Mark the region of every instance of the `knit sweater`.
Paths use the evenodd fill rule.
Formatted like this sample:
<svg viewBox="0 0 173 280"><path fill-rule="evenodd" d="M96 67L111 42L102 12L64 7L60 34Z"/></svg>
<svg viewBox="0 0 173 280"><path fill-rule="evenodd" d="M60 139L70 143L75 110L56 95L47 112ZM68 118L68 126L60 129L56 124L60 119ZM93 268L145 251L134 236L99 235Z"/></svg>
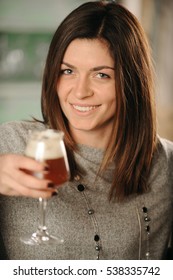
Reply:
<svg viewBox="0 0 173 280"><path fill-rule="evenodd" d="M78 259L96 259L99 251L100 259L128 260L145 259L149 251L149 259L165 259L168 245L173 226L173 143L167 140L159 138L157 149L153 158L151 171L148 181L150 187L150 191L141 195L132 195L123 202L117 202L109 201L108 196L113 176L114 169L114 165L110 166L104 174L95 181L95 179L103 154L103 150L83 145L79 145L75 157L78 164L85 172L84 176L72 182L68 182L58 189L58 195L50 198L48 202L46 219L49 232L64 239L64 243L55 245L45 245L31 246L23 244L20 240L20 237L33 232L37 229L38 221L38 200L33 198L0 195L0 259L8 258L13 260L28 259L36 260L43 259L60 259L64 260L69 259L73 260ZM0 154L11 153L23 154L28 136L29 130L37 129L41 130L45 127L41 124L29 122L12 122L0 125ZM78 185L85 185L84 191L79 191Z"/></svg>

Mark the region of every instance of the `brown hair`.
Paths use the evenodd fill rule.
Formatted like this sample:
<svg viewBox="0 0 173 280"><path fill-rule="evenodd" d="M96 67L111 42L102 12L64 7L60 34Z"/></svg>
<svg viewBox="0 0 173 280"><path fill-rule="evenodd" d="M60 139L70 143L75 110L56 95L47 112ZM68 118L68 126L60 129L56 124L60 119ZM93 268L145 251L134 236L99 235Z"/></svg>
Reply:
<svg viewBox="0 0 173 280"><path fill-rule="evenodd" d="M103 159L100 170L101 173L106 169L111 162L115 160L115 173L110 194L110 198L122 199L131 194L142 193L148 190L147 180L149 173L156 140L155 121L155 105L153 102L153 70L149 46L144 31L135 16L130 13L127 9L120 5L115 3L95 2L86 3L80 6L69 14L60 25L54 35L49 50L45 67L42 89L42 111L44 123L55 129L63 130L65 134L65 143L67 148L71 170L72 180L76 171L76 166L73 155L76 146L69 132L68 123L61 109L56 90L57 81L59 76L60 66L66 49L72 40L79 38L98 39L104 40L108 43L111 54L115 62L116 92L116 111L114 121L114 129Z"/></svg>

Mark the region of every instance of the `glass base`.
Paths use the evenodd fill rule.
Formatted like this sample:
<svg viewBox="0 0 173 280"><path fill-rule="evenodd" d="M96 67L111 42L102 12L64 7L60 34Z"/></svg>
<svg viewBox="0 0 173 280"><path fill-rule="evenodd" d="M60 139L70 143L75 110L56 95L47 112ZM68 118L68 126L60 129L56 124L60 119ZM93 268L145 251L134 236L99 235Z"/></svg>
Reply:
<svg viewBox="0 0 173 280"><path fill-rule="evenodd" d="M22 242L28 245L54 245L59 244L64 242L64 240L58 237L53 236L48 234L47 230L37 230L35 233L26 235L25 236L20 238L21 242Z"/></svg>

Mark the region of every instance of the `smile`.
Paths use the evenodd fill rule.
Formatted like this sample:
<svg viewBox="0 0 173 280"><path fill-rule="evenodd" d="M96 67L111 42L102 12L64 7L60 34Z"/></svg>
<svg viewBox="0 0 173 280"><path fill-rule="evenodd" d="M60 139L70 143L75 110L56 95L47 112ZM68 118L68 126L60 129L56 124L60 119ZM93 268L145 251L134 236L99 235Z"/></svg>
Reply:
<svg viewBox="0 0 173 280"><path fill-rule="evenodd" d="M100 105L96 106L86 106L72 105L74 109L78 110L77 111L84 112L88 112L92 110L93 110L99 106Z"/></svg>

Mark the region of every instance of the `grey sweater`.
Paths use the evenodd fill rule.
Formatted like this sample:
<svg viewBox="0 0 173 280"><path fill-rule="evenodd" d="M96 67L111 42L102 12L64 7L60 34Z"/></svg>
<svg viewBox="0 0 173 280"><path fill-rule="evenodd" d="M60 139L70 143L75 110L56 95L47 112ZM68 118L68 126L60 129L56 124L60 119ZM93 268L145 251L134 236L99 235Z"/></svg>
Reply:
<svg viewBox="0 0 173 280"><path fill-rule="evenodd" d="M165 258L168 245L173 226L173 143L161 138L153 159L151 172L148 183L151 185L151 191L145 194L137 196L130 196L125 202L109 202L108 197L114 170L114 166L111 166L104 174L103 178L99 177L95 183L95 177L101 160L103 155L101 150L92 147L80 145L79 150L75 155L78 164L86 171L86 175L78 180L64 184L58 191L58 195L50 199L47 208L47 225L50 232L57 236L63 237L65 243L54 246L33 246L25 245L20 242L20 237L26 233L35 231L38 223L38 203L37 199L21 197L12 197L0 195L0 259L8 258L13 260L20 259L64 259L96 259L98 255L98 249L100 249L100 259L115 259L123 260L146 259L146 254L150 251L149 259L163 259ZM28 136L28 131L34 129L44 129L43 125L35 123L19 122L12 122L0 126L0 154L9 153L14 153L23 154ZM82 183L85 187L84 191L78 191L78 185Z"/></svg>

